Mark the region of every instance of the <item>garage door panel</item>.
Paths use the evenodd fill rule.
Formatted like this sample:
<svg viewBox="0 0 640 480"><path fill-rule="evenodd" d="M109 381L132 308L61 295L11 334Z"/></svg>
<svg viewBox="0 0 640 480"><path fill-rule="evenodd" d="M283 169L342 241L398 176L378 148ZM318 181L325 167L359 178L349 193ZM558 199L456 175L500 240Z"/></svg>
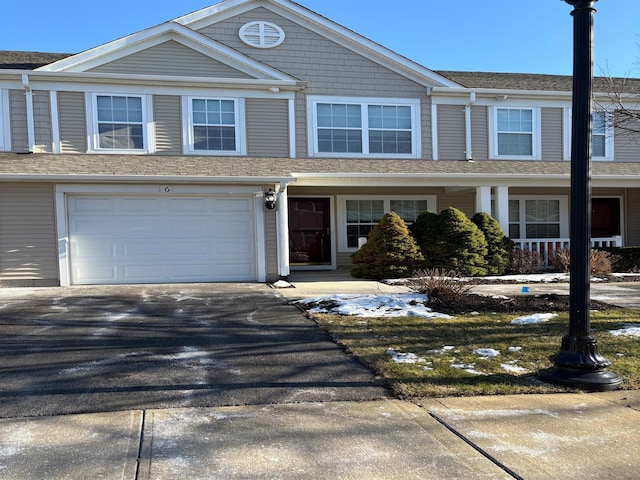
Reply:
<svg viewBox="0 0 640 480"><path fill-rule="evenodd" d="M257 280L254 204L254 197L233 197L217 198L210 196L174 197L84 197L79 195L68 197L71 277L71 282L77 284L124 283L200 282L213 281L253 281Z"/></svg>

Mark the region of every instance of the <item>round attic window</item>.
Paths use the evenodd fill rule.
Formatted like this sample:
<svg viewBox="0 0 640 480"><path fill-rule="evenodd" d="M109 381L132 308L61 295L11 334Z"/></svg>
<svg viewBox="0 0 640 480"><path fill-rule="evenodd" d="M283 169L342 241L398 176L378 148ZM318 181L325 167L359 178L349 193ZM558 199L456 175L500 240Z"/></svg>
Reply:
<svg viewBox="0 0 640 480"><path fill-rule="evenodd" d="M263 21L254 21L246 24L241 27L239 33L240 39L247 45L258 48L271 48L276 47L284 41L285 37L284 31L278 26L272 23Z"/></svg>

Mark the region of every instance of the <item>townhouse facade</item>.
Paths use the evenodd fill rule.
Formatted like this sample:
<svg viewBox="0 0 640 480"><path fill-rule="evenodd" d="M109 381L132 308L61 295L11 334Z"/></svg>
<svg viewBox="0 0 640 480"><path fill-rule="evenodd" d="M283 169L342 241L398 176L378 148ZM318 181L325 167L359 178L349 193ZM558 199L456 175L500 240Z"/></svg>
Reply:
<svg viewBox="0 0 640 480"><path fill-rule="evenodd" d="M424 210L439 211L452 205L470 215L481 210L491 213L520 248L544 251L569 244L571 76L432 71L289 0L225 0L215 5L74 55L0 51L0 286L45 286L95 284L238 281L261 282L287 277L293 269L324 270L349 266L351 256L384 213L394 210L409 224ZM611 127L615 111L604 109L593 115L592 242L597 245L640 246L640 141ZM638 89L639 79L628 79L630 87ZM598 95L605 105L607 91Z"/></svg>

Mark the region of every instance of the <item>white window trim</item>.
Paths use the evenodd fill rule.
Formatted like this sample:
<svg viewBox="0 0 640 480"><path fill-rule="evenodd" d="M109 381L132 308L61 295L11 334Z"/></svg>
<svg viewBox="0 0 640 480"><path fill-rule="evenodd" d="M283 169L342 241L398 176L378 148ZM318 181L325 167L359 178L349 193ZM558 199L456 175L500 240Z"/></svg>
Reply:
<svg viewBox="0 0 640 480"><path fill-rule="evenodd" d="M509 200L516 200L520 202L520 218L519 222L520 228L521 238L526 238L526 217L525 202L528 200L555 200L559 201L559 208L560 220L559 218L560 236L557 238L569 238L569 201L568 196L564 195L550 196L538 196L534 195L522 196L513 196L509 195ZM513 222L509 221L510 226Z"/></svg>
<svg viewBox="0 0 640 480"><path fill-rule="evenodd" d="M422 135L421 128L420 100L411 98L391 98L355 97L312 96L307 96L308 153L310 157L347 158L420 158L422 153L421 144ZM357 104L363 108L362 125L363 138L362 139L363 153L334 153L318 151L317 120L317 103ZM368 116L363 107L368 105L406 106L411 108L412 122L412 152L408 154L374 154L368 153Z"/></svg>
<svg viewBox="0 0 640 480"><path fill-rule="evenodd" d="M10 119L9 96L8 90L4 89L0 89L0 151L11 151L11 142L10 125L9 123Z"/></svg>
<svg viewBox="0 0 640 480"><path fill-rule="evenodd" d="M592 155L592 161L614 161L615 157L615 150L614 145L615 133L611 118L615 113L606 110L605 136L605 157ZM563 152L564 160L569 161L571 160L572 126L572 108L564 108L563 131Z"/></svg>
<svg viewBox="0 0 640 480"><path fill-rule="evenodd" d="M204 96L195 95L191 96L182 96L183 126L183 153L186 155L238 156L247 154L245 124L245 103L244 98L217 96ZM235 123L236 151L206 150L195 150L195 145L193 129L193 99L216 100L229 100L234 101L235 109Z"/></svg>
<svg viewBox="0 0 640 480"><path fill-rule="evenodd" d="M150 154L155 153L155 137L153 113L151 95L127 93L119 92L115 93L107 92L101 92L97 93L87 93L86 109L87 123L87 144L89 153L112 154ZM114 149L100 148L99 143L97 101L97 96L137 97L141 98L142 102L143 145L143 149Z"/></svg>
<svg viewBox="0 0 640 480"><path fill-rule="evenodd" d="M347 237L347 211L346 204L347 200L382 200L384 203L383 209L385 214L390 212L390 204L391 200L426 200L430 210L435 212L437 209L437 195L386 195L382 196L374 195L339 195L337 198L337 218L338 252L354 252L359 249L356 247L349 247Z"/></svg>
<svg viewBox="0 0 640 480"><path fill-rule="evenodd" d="M541 120L541 107L509 105L507 106L493 106L489 108L489 156L492 159L509 160L540 160L542 155ZM532 111L533 132L532 145L532 155L498 155L498 117L497 112L499 109L514 110L528 110Z"/></svg>

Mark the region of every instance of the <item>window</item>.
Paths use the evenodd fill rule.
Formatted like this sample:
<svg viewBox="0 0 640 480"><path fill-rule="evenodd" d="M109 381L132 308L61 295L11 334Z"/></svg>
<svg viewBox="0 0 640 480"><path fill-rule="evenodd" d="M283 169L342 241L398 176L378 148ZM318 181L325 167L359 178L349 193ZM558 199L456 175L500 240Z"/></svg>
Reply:
<svg viewBox="0 0 640 480"><path fill-rule="evenodd" d="M592 118L592 156L593 160L614 160L614 133L611 118L612 113L601 111L599 112L594 112ZM571 159L572 125L572 109L567 109L565 117L565 135L564 139L565 147L565 151L564 155L566 161Z"/></svg>
<svg viewBox="0 0 640 480"><path fill-rule="evenodd" d="M435 196L415 198L398 196L399 197L379 197L371 198L343 197L343 201L340 202L342 211L339 215L344 218L340 221L342 230L340 234L340 244L342 250L354 250L358 248L360 238L366 238L372 229L387 212L394 211L409 225L414 222L421 213L429 208L434 209L436 204Z"/></svg>
<svg viewBox="0 0 640 480"><path fill-rule="evenodd" d="M188 103L189 118L188 145L187 151L191 153L242 154L244 150L240 128L240 102L235 99L203 98L189 98Z"/></svg>
<svg viewBox="0 0 640 480"><path fill-rule="evenodd" d="M371 99L367 100L355 99L328 99L316 97L311 99L310 117L310 150L316 156L361 156L414 158L419 156L419 100Z"/></svg>
<svg viewBox="0 0 640 480"><path fill-rule="evenodd" d="M568 236L566 221L567 201L565 197L549 199L547 198L539 198L513 199L509 200L509 237L514 239L525 238L529 239L550 238L562 238Z"/></svg>
<svg viewBox="0 0 640 480"><path fill-rule="evenodd" d="M491 154L492 158L538 159L540 150L540 130L538 109L530 108L496 108L492 110L493 120L493 142L491 146L492 150Z"/></svg>
<svg viewBox="0 0 640 480"><path fill-rule="evenodd" d="M153 142L149 139L152 134L150 116L148 112L147 97L139 95L126 95L94 94L92 98L92 110L89 114L89 129L91 140L89 144L90 150L113 153L127 151L148 152L149 146Z"/></svg>

